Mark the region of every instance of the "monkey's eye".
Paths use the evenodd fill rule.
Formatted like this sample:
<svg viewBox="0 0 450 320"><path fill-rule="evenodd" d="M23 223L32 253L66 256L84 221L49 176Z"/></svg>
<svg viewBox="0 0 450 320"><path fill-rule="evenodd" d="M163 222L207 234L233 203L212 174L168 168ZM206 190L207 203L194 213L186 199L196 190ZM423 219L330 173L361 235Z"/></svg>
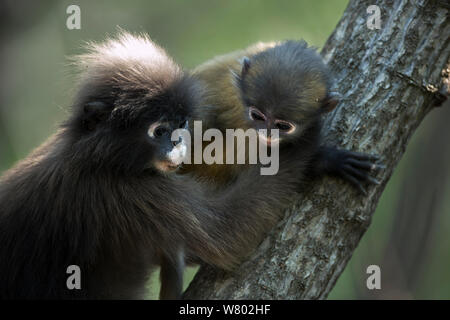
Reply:
<svg viewBox="0 0 450 320"><path fill-rule="evenodd" d="M266 119L265 115L260 111L256 108L254 107L250 107L249 110L249 116L251 120L258 121L265 121Z"/></svg>
<svg viewBox="0 0 450 320"><path fill-rule="evenodd" d="M287 121L280 120L276 120L275 123L276 128L280 130L282 132L289 134L294 132L296 127L295 126L295 125Z"/></svg>
<svg viewBox="0 0 450 320"><path fill-rule="evenodd" d="M153 138L157 138L160 137L169 132L169 131L166 125L159 122L155 122L157 123L152 124L149 129L148 131L148 135Z"/></svg>

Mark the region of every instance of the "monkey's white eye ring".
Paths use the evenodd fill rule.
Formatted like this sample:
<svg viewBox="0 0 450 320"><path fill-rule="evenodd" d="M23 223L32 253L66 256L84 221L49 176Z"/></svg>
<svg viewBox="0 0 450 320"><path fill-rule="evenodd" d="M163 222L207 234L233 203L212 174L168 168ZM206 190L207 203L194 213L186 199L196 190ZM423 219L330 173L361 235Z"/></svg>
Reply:
<svg viewBox="0 0 450 320"><path fill-rule="evenodd" d="M160 137L166 133L168 133L168 127L166 124L159 122L154 122L149 128L147 134L152 138L156 138Z"/></svg>
<svg viewBox="0 0 450 320"><path fill-rule="evenodd" d="M251 120L258 121L266 121L266 116L260 111L257 108L253 107L249 107L249 117Z"/></svg>
<svg viewBox="0 0 450 320"><path fill-rule="evenodd" d="M276 120L275 123L276 128L280 130L280 131L284 133L289 134L293 133L296 129L296 126L292 123L287 121L281 120Z"/></svg>

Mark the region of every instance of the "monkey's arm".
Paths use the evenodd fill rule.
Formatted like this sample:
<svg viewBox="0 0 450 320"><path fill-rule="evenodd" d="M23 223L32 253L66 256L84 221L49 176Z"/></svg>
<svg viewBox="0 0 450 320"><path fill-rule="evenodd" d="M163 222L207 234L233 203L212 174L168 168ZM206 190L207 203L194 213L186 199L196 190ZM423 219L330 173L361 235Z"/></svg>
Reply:
<svg viewBox="0 0 450 320"><path fill-rule="evenodd" d="M363 186L363 183L379 184L380 182L370 175L377 172L385 167L377 162L381 159L377 156L345 150L339 149L333 147L321 146L318 151L313 162L313 174L317 176L327 174L340 177L354 185L361 193L366 194L366 190Z"/></svg>
<svg viewBox="0 0 450 320"><path fill-rule="evenodd" d="M226 269L231 269L236 265L258 245L265 235L283 215L285 207L290 204L296 196L302 182L305 163L304 159L298 158L298 161L287 158L285 162L280 159L279 172L273 176L261 176L259 167L254 165L240 175L233 185L221 192L207 192L202 185L198 184L194 181L188 182L183 179L174 182L179 183L173 190L178 194L174 199L168 199L167 207L172 208L166 217L173 228L172 237L180 239L185 247L186 256L188 261L202 261ZM180 214L174 215L174 211Z"/></svg>
<svg viewBox="0 0 450 320"><path fill-rule="evenodd" d="M177 257L173 257L163 256L160 265L160 283L161 281L160 297L159 295L160 300L171 300L180 299L182 291L183 285L183 273L185 264L184 261L184 257L182 254L182 250L179 251Z"/></svg>

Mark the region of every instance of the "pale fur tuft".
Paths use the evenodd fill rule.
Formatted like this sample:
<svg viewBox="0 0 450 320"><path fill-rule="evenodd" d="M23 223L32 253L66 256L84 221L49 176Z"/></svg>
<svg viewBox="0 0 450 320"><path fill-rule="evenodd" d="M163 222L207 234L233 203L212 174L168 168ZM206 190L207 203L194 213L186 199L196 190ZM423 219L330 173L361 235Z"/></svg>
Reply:
<svg viewBox="0 0 450 320"><path fill-rule="evenodd" d="M123 89L147 89L151 91L166 87L175 80L179 79L182 74L182 70L167 54L164 49L153 42L148 35L144 34L134 35L124 31L119 31L116 36L101 43L95 43L91 42L86 45L87 53L76 56L71 59L80 71L80 83L100 84L117 86Z"/></svg>

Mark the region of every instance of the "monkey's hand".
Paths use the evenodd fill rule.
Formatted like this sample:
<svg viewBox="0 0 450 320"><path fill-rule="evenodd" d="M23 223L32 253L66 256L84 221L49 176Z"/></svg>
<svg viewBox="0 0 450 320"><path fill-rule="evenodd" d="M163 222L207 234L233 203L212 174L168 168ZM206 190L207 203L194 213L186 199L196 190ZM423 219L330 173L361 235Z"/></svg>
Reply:
<svg viewBox="0 0 450 320"><path fill-rule="evenodd" d="M366 195L367 193L362 183L368 183L377 185L381 183L372 176L372 175L385 168L385 166L379 163L381 157L377 156L345 150L340 150L334 147L321 147L318 153L316 168L319 172L332 175L338 176L351 183L362 193Z"/></svg>

